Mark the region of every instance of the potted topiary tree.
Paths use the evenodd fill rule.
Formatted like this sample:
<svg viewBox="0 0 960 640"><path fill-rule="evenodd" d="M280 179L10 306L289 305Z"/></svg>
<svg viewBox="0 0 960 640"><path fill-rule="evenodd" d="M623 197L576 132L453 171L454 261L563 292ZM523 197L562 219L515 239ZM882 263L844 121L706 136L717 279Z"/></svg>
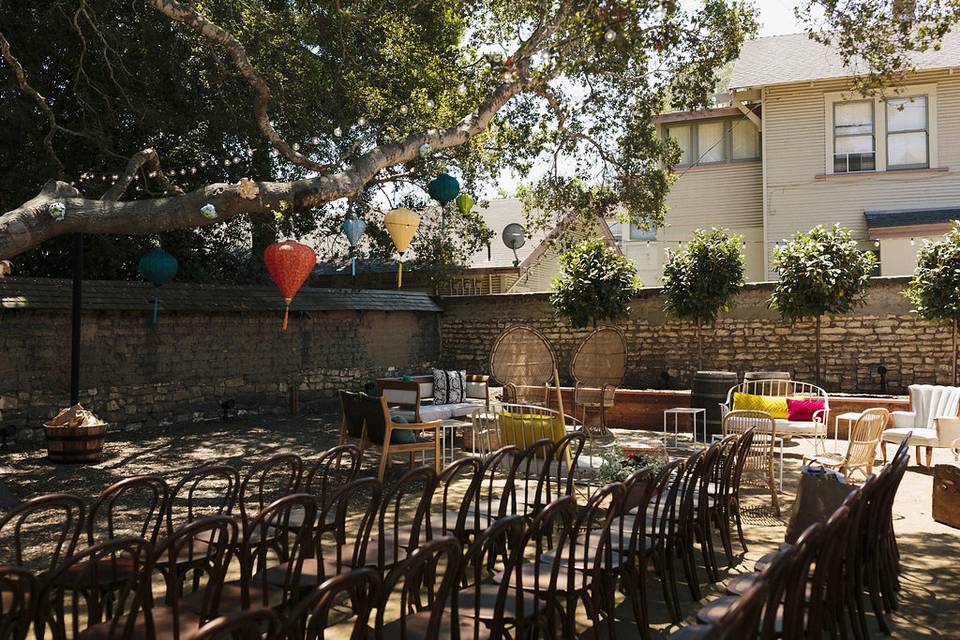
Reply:
<svg viewBox="0 0 960 640"><path fill-rule="evenodd" d="M821 323L823 315L847 313L863 304L869 280L877 264L876 257L873 253L860 250L850 230L835 224L829 228L820 225L805 233L796 233L792 240L774 250L773 266L779 277L769 303L771 308L778 310L783 318L793 320L815 318L815 378L817 386L821 385L820 359Z"/></svg>
<svg viewBox="0 0 960 640"><path fill-rule="evenodd" d="M629 303L642 286L633 263L607 245L603 239L583 240L569 251L560 256L561 274L553 278L551 302L558 314L568 320L573 327L580 328L590 325L595 327L602 321L614 322L630 313Z"/></svg>
<svg viewBox="0 0 960 640"><path fill-rule="evenodd" d="M960 222L954 222L952 229L940 240L935 242L925 241L918 255L917 268L904 294L912 303L918 315L927 320L937 322L946 321L951 323L952 339L952 384L956 386L958 381L957 336L958 317L960 319Z"/></svg>
<svg viewBox="0 0 960 640"><path fill-rule="evenodd" d="M719 313L729 309L731 299L744 286L744 259L741 251L742 237L713 227L710 231L695 230L691 240L683 250L669 252L663 275L664 281L665 312L679 319L695 322L697 337L698 369L703 369L703 345L702 326L706 323L714 323Z"/></svg>

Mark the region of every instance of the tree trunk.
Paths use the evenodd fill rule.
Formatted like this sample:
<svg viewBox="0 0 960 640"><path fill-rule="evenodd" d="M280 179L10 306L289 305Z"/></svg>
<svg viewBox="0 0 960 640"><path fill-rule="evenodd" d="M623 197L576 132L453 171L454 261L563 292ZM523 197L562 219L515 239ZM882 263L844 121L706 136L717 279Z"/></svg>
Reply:
<svg viewBox="0 0 960 640"><path fill-rule="evenodd" d="M703 351L702 330L701 321L698 319L696 324L698 349L698 370L703 370Z"/></svg>
<svg viewBox="0 0 960 640"><path fill-rule="evenodd" d="M816 316L815 333L815 383L818 387L822 387L821 380L821 370L820 366L821 362L821 316Z"/></svg>
<svg viewBox="0 0 960 640"><path fill-rule="evenodd" d="M952 382L953 386L957 386L958 380L958 368L957 345L958 329L956 316L952 320Z"/></svg>

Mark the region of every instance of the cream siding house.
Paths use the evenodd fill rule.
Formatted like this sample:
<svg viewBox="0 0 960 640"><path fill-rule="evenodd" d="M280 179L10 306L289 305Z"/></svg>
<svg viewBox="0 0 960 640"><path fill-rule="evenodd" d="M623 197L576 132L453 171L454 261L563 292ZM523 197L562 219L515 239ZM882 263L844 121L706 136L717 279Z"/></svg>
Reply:
<svg viewBox="0 0 960 640"><path fill-rule="evenodd" d="M731 76L729 94L722 97L732 108L660 116L656 124L663 134L673 137L686 150L689 136L711 127L704 126L724 114L734 132L751 123L759 130L762 158L755 162L740 162L731 151L731 135L727 133L726 155L720 158L714 150L704 155L703 144L693 148L686 167L676 168L680 175L669 196L666 226L658 231L658 240L676 247L693 228L725 227L744 235L748 279L773 278L770 263L775 244L815 225L838 223L852 229L865 248L879 252L882 276L912 273L922 238L939 236L960 213L960 33L950 33L939 50L916 56L917 70L902 85L869 97L849 92L849 73L832 51L800 34L762 38L746 43ZM636 242L624 241L624 252L631 257L643 249ZM658 266L662 266L663 247L658 247Z"/></svg>

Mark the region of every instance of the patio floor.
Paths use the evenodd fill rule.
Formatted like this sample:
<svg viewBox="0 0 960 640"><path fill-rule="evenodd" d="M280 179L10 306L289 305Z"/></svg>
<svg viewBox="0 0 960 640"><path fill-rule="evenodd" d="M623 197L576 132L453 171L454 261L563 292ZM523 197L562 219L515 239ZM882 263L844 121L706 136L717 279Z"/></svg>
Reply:
<svg viewBox="0 0 960 640"><path fill-rule="evenodd" d="M335 413L291 418L239 418L227 423L175 425L162 430L109 434L104 460L93 466L60 466L47 463L44 449L23 450L17 448L0 453L0 511L4 511L19 501L44 492L68 491L91 499L100 489L127 476L146 473L157 474L174 483L186 470L214 460L240 466L281 451L300 454L307 464L336 442L339 422ZM932 472L911 465L900 488L894 508L895 525L903 563L901 607L892 620L894 638L960 638L960 531L932 521L931 511ZM745 508L745 533L749 547L731 573L752 569L755 560L782 542L798 477L801 457L810 445L795 441L786 451L782 517L775 517L761 491L749 490ZM668 624L658 589L651 589L651 621L663 637L676 628ZM639 637L628 603L618 608L618 637ZM689 622L702 603L691 604L681 584L681 596ZM375 453L365 462L363 475L375 474ZM937 450L933 462L948 462L952 456L945 450ZM387 479L396 478L406 467L402 463L392 467ZM706 601L722 593L722 584L706 591Z"/></svg>

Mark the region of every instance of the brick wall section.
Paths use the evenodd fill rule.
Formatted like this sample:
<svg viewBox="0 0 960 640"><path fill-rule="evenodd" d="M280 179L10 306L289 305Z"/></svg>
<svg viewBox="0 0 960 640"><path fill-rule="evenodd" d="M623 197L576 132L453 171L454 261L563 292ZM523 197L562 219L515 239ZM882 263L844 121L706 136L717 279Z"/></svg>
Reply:
<svg viewBox="0 0 960 640"><path fill-rule="evenodd" d="M149 310L89 310L82 315L81 370L81 403L120 429L128 430L219 416L221 401L233 399L238 410L253 412L286 411L288 399L288 380L300 380L301 403L334 398L338 388L357 388L380 375L427 371L436 361L440 349L436 312L358 310L311 311L306 314L291 313L289 332L280 332L280 311L251 309L200 311L162 310L158 326L151 323ZM3 423L19 426L18 438L42 438L41 424L69 400L70 310L27 307L0 309L0 399Z"/></svg>
<svg viewBox="0 0 960 640"><path fill-rule="evenodd" d="M852 315L824 318L822 334L822 366L824 386L831 392L876 393L880 391L879 365L887 367L887 393L902 393L913 383L951 383L950 326L930 324L915 317L901 291L906 285L906 278L877 278L872 282L866 305ZM795 379L812 380L814 373L814 322L788 323L767 307L772 284L748 285L730 312L722 314L715 327L705 327L703 368L738 371L779 370L791 372ZM486 370L490 349L497 334L513 324L528 324L542 331L558 351L561 379L569 384L569 362L573 349L590 330L574 330L554 316L547 293L445 298L441 323L443 364L475 371ZM695 328L691 324L669 319L663 313L663 299L659 288L646 289L633 301L631 317L620 324L627 337L629 358L626 385L637 388L688 388L692 373L698 369ZM666 386L664 372L670 377Z"/></svg>

